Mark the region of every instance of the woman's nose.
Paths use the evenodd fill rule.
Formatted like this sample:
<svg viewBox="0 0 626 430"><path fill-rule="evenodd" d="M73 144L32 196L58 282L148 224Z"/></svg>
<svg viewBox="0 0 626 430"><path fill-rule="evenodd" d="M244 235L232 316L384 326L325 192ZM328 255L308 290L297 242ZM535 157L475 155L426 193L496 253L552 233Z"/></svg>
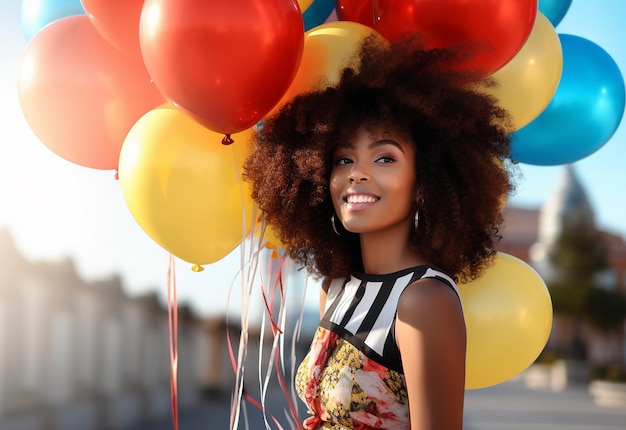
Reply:
<svg viewBox="0 0 626 430"><path fill-rule="evenodd" d="M355 164L353 168L352 168L348 177L348 181L351 183L357 183L366 182L370 180L369 176L365 170L360 167L356 164Z"/></svg>

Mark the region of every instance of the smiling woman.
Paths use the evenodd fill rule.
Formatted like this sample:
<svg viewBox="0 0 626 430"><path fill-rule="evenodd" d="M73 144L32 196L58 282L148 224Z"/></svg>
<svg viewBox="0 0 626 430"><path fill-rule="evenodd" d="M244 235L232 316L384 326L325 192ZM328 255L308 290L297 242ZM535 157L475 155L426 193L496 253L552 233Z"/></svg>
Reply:
<svg viewBox="0 0 626 430"><path fill-rule="evenodd" d="M291 257L323 280L320 307L321 320L309 353L299 368L295 382L301 399L307 404L311 416L303 423L305 429L332 428L462 429L466 334L462 308L456 283L475 279L493 259L504 198L513 188L507 171L509 116L479 89L487 84L458 60L472 55L464 50L424 50L419 39L387 45L369 36L350 66L344 69L338 84L298 96L263 123L256 136L253 150L245 165L245 179L252 184L252 195Z"/></svg>
<svg viewBox="0 0 626 430"><path fill-rule="evenodd" d="M419 209L421 233L412 235L413 246L419 247L427 260L434 262L455 277L470 279L479 274L486 258L492 255L493 229L501 219L501 199L512 189L503 160L507 157L509 146L507 135L508 116L487 97L474 90L485 83L475 81L471 73L458 71L457 52L441 50L422 51L418 41L395 45L387 51L371 37L352 68L345 69L340 83L296 98L279 113L265 121L246 169L247 179L252 183L253 195L293 258L304 263L313 274L331 278L345 276L355 267L362 268L359 236L337 237L329 221L336 210L329 193L329 182L334 158L341 155L336 149L356 140L357 131L364 126L371 131L399 134L394 140L406 140L414 153L416 185L419 196L413 203L424 200ZM408 54L414 61L405 62Z"/></svg>

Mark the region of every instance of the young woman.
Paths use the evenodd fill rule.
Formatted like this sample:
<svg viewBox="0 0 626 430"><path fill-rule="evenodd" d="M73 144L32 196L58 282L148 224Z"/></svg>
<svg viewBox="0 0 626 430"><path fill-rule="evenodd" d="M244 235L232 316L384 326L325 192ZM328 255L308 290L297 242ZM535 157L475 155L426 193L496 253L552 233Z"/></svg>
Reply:
<svg viewBox="0 0 626 430"><path fill-rule="evenodd" d="M479 90L486 83L460 66L464 50L422 50L417 39L386 46L368 38L351 66L344 70L339 84L298 96L263 124L256 137L254 149L245 166L245 179L252 183L253 197L291 257L323 280L320 308L321 321L310 348L297 373L296 386L311 415L303 422L304 429L391 429L448 430L462 429L466 338L463 311L455 283L474 279L492 259L505 196L513 189L507 168L510 127L507 114Z"/></svg>

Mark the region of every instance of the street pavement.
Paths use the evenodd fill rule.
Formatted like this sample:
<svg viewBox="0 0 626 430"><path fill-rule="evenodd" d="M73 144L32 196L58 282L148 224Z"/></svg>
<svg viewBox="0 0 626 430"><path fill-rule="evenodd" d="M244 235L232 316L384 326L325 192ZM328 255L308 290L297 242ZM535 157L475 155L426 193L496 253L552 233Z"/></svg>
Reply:
<svg viewBox="0 0 626 430"><path fill-rule="evenodd" d="M466 397L464 430L527 430L531 429L546 430L626 430L626 408L621 409L600 407L596 405L586 386L579 385L567 388L560 392L545 391L527 388L520 379L484 389L467 391Z"/></svg>
<svg viewBox="0 0 626 430"><path fill-rule="evenodd" d="M520 378L496 386L482 389L466 391L464 430L626 430L626 408L607 408L597 406L585 386L579 385L557 392L527 388ZM225 394L223 397L204 402L192 409L179 412L179 430L229 430L230 399ZM285 429L291 428L281 411L286 403L284 394L276 387L267 395L267 409L274 413ZM267 428L264 423L262 414L252 405L248 403L248 428L242 416L237 429L261 430ZM164 422L148 424L133 430L173 430L172 420ZM303 416L305 411L301 403L298 410ZM269 417L271 429L278 429Z"/></svg>

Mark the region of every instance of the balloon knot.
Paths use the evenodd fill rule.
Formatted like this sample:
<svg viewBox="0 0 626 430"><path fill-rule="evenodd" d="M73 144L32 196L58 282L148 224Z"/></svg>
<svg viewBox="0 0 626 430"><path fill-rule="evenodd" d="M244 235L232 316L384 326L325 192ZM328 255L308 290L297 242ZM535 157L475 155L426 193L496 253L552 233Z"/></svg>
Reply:
<svg viewBox="0 0 626 430"><path fill-rule="evenodd" d="M204 268L201 266L196 264L192 266L191 270L194 272L200 272L204 271Z"/></svg>
<svg viewBox="0 0 626 430"><path fill-rule="evenodd" d="M116 168L114 176L114 180L119 180L119 172Z"/></svg>
<svg viewBox="0 0 626 430"><path fill-rule="evenodd" d="M225 145L230 145L235 142L234 141L231 136L230 134L225 134L224 138L222 140L222 144Z"/></svg>

